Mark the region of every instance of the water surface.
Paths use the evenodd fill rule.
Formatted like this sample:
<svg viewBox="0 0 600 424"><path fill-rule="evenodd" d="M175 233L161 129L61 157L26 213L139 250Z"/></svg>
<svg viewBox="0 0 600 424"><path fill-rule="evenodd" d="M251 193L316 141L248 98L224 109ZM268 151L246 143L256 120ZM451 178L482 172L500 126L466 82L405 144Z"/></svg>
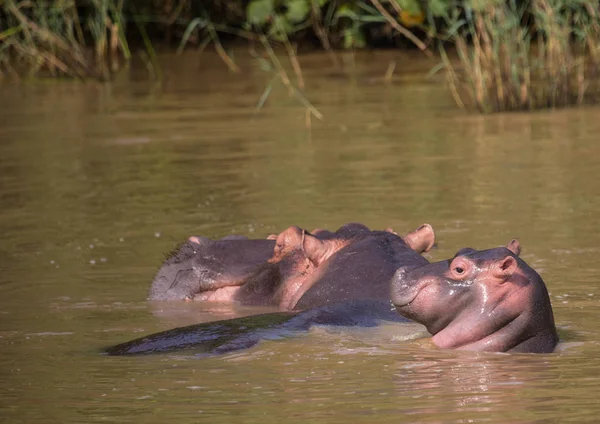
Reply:
<svg viewBox="0 0 600 424"><path fill-rule="evenodd" d="M198 422L225 423L470 422L595 421L600 413L598 344L600 207L599 158L600 109L595 108L486 116L469 115L456 109L442 82L421 77L433 65L418 56L386 51L344 57L342 69L335 68L324 54L301 56L306 96L326 118L323 123L313 118L308 130L303 107L284 87L276 86L263 109L255 114L255 105L272 77L240 52L241 75L230 73L216 55L163 56L165 81L157 84L135 63L111 84L53 81L6 83L0 86L0 415L1 422ZM234 233L259 238L290 226L334 228L356 220L378 230L391 226L403 234L427 221L436 229L439 247L427 255L433 261L447 258L463 247L487 248L502 245L518 236L523 246L522 257L542 274L549 288L562 341L556 353L545 355L492 354L440 351L426 339L402 340L389 331L369 334L317 331L298 339L266 342L247 351L201 360L182 354L116 358L98 354L102 347L175 326L258 312L254 309L223 305L183 304L152 304L145 301L150 281L167 251L191 234L216 238ZM391 60L398 62L391 84L382 79Z"/></svg>

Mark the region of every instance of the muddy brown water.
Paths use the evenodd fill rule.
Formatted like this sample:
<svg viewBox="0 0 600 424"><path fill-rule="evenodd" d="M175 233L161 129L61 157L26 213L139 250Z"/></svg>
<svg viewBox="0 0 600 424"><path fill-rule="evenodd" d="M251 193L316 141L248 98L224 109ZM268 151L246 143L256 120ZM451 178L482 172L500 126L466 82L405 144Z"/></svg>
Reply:
<svg viewBox="0 0 600 424"><path fill-rule="evenodd" d="M312 130L306 129L304 109L278 85L265 106L256 116L253 110L271 77L240 52L241 74L231 74L215 55L162 56L165 78L161 85L148 79L143 65L134 63L110 85L55 80L1 84L0 92L0 420L7 423L56 422L179 422L244 423L317 422L322 423L377 422L594 422L600 413L600 314L600 166L600 108L488 116L469 115L457 110L441 82L421 77L432 64L416 56L386 52L343 57L343 70L334 69L325 55L301 56L307 98L324 114L325 122L312 121ZM201 361L186 353L140 357L107 357L98 353L102 347L175 326L258 312L254 309L204 304L149 304L145 299L151 279L166 252L190 234L218 237L233 233L259 238L292 225L334 228L355 220L380 229L391 226L403 233L427 221L437 230L438 248L427 255L432 261L447 258L461 247L489 248L520 238L524 257L547 281L562 341L556 353L545 355L485 354L438 350L424 338L413 339L420 329L328 332L320 329L302 338L265 342L249 350ZM391 59L398 64L391 85L382 80Z"/></svg>

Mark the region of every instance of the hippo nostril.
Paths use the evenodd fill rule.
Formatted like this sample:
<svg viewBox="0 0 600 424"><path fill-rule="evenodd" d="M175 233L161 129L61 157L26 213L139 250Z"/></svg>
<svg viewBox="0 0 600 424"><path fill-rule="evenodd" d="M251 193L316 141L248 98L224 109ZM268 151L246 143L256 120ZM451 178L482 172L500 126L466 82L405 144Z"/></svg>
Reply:
<svg viewBox="0 0 600 424"><path fill-rule="evenodd" d="M401 268L399 268L395 273L393 279L395 281L400 281L404 280L407 273L406 269L403 267ZM403 284L403 285L404 286L406 283Z"/></svg>
<svg viewBox="0 0 600 424"><path fill-rule="evenodd" d="M399 275L407 274L406 273L406 269L403 267L396 269L396 274Z"/></svg>

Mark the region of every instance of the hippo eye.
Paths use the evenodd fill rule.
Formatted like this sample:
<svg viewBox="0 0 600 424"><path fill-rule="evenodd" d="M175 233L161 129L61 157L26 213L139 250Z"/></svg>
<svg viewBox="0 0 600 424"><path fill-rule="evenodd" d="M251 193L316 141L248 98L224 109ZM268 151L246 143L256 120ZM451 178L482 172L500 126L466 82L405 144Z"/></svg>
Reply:
<svg viewBox="0 0 600 424"><path fill-rule="evenodd" d="M462 274L464 271L464 269L460 267L455 267L454 269L458 274Z"/></svg>

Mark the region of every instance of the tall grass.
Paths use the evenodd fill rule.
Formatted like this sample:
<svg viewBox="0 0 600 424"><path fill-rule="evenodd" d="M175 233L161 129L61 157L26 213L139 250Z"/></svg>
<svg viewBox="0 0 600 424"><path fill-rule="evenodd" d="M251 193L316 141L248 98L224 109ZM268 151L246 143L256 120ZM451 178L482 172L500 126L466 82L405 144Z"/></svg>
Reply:
<svg viewBox="0 0 600 424"><path fill-rule="evenodd" d="M100 77L106 76L110 69L118 68L119 52L125 59L129 58L130 53L123 29L122 16L123 0L91 0L82 15L82 5L75 0L33 1L2 0L0 10L0 20L2 31L0 35L0 72L17 74L21 74L25 71L35 74L42 70L57 76L63 75L81 77L92 75ZM86 47L93 45L92 54Z"/></svg>
<svg viewBox="0 0 600 424"><path fill-rule="evenodd" d="M422 50L429 52L427 46L402 23L406 13L394 2L383 0L359 0L352 2L336 0L152 0L0 0L0 73L21 74L25 72L37 74L41 71L58 76L62 75L79 77L94 76L105 78L119 68L121 59L128 60L131 55L126 28L142 43L149 66L159 78L160 70L154 51L157 43L172 45L176 41L204 46L211 42L230 68L237 71L235 63L229 58L220 42L220 36L224 33L257 41L264 35L270 42L283 43L287 40L308 40L316 36L334 60L333 49L337 47L352 48L366 47L367 33L377 27L377 32L391 38L393 33L401 35ZM406 0L417 5L419 0Z"/></svg>
<svg viewBox="0 0 600 424"><path fill-rule="evenodd" d="M273 74L306 108L308 117L320 117L319 113L302 95L302 72L292 43L317 38L335 63L334 48L360 48L372 41L375 34L407 40L428 55L433 37L442 38L440 54L449 86L458 105L486 112L551 108L596 101L600 98L600 5L598 1L570 0L360 0L353 1L329 0L152 0L0 0L0 74L44 73L61 76L109 78L131 55L126 28L132 29L143 46L149 70L159 79L161 74L155 48L157 42L179 41L179 52L190 42L202 48L212 45L232 72L241 71L221 43L224 36L250 40L251 45L263 45L268 58L261 66ZM271 45L277 44L285 48L297 78L297 84L292 84L273 55ZM272 89L269 85L259 103L259 110Z"/></svg>
<svg viewBox="0 0 600 424"><path fill-rule="evenodd" d="M484 1L481 8L471 10L468 19L456 15L450 27L449 35L458 56L458 63L452 59L444 47L441 48L441 56L449 85L458 105L476 108L484 113L492 112L564 107L570 105L596 101L600 98L600 86L598 82L600 29L600 16L598 2L585 2L577 0L534 0L520 3L510 2Z"/></svg>

